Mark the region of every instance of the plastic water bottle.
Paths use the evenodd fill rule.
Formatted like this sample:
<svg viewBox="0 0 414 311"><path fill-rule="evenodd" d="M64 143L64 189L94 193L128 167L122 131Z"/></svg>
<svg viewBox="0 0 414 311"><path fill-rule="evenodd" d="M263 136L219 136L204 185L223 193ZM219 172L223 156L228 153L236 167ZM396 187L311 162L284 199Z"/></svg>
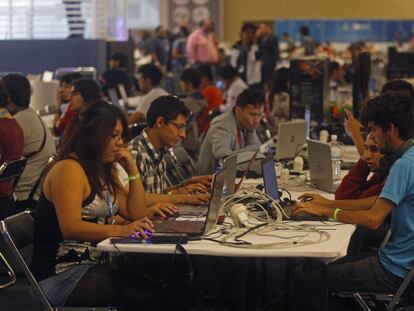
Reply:
<svg viewBox="0 0 414 311"><path fill-rule="evenodd" d="M333 175L333 179L334 181L338 181L340 179L341 175L341 151L342 147L340 143L337 140L337 135L331 135L331 140L330 144L331 150L332 165Z"/></svg>

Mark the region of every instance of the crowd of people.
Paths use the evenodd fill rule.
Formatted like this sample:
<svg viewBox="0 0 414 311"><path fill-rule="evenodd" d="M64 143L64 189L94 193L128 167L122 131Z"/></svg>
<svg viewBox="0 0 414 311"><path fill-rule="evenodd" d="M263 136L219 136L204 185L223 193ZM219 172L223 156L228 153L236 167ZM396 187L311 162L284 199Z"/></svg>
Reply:
<svg viewBox="0 0 414 311"><path fill-rule="evenodd" d="M179 35L172 45L171 55L173 71L179 78L180 91L173 95L162 87L163 73L170 60L166 31L161 27L139 47L152 55L153 62L138 67L136 84L126 70L127 59L119 53L111 56L110 67L98 82L71 72L61 78L58 94L58 106L52 132L30 106L30 83L23 75L11 74L0 79L0 151L1 163L24 157L29 161L14 191L10 182L0 183L0 217L4 218L21 210L30 209L35 213L35 239L31 270L51 303L58 306L117 306L126 310L167 308L175 310L189 310L193 293L187 280L185 263L179 259L173 261L173 268L167 256L118 256L110 260L94 248L96 243L112 236L146 238L153 231L152 216L163 217L174 214L178 203L201 205L208 202L212 176L225 157L246 150L258 151L263 141L256 132L263 123L275 134L278 123L289 120L290 69L283 67L276 70L279 54L278 40L271 32L268 25L243 24L239 40L234 46L230 58L220 65L220 54L210 20L204 20L192 33L182 25ZM348 110L344 126L360 155L360 159L342 180L332 201L314 193L304 193L294 212L326 216L342 222L356 224L358 228L350 243L348 255L327 268L327 288L332 291L349 291L357 289L380 291L396 290L414 263L411 239L414 235L413 193L414 129L414 91L411 85L403 81L392 81L385 85L380 95L368 100L358 121ZM297 310L319 310L323 303L325 288L320 283L321 267L299 273L295 289ZM172 182L168 176L166 159L170 149L182 146L196 164L192 176L177 183ZM105 100L108 90L121 83L129 91L134 88L143 94L134 112L123 111ZM307 28L301 28L305 55L313 55L315 46ZM332 84L340 83L343 76L340 65L332 61L330 72ZM134 138L130 136L129 126L138 122L145 123L142 132ZM293 53L296 48L286 33L283 38L287 43L287 52ZM224 83L224 90L216 87L217 76ZM346 303L340 302L335 310L347 309ZM368 128L368 135L364 136L362 127ZM59 138L56 146L52 133ZM390 229L392 235L384 242ZM164 275L165 266L170 274Z"/></svg>

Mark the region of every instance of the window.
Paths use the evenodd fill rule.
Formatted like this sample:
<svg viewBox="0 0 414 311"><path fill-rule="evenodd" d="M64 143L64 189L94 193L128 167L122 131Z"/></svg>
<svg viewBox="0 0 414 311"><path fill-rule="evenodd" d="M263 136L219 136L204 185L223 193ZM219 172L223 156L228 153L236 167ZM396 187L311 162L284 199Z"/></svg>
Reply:
<svg viewBox="0 0 414 311"><path fill-rule="evenodd" d="M159 0L0 0L0 40L17 39L62 39L70 37L82 37L91 39L102 38L116 40L127 40L127 28L154 28L160 24L159 7Z"/></svg>
<svg viewBox="0 0 414 311"><path fill-rule="evenodd" d="M85 30L84 37L92 37L92 34L88 30L91 19L90 15L92 2L89 0L70 1L64 0L2 0L0 3L0 39L36 39L65 38L71 35L71 26L68 22L71 18L69 15L68 7L75 11L79 11L83 20L83 27Z"/></svg>

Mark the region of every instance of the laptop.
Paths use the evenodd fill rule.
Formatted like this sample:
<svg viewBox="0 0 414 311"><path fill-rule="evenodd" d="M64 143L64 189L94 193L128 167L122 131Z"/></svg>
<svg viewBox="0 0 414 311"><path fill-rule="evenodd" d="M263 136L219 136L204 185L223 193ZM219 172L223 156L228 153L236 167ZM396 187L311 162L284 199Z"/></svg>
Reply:
<svg viewBox="0 0 414 311"><path fill-rule="evenodd" d="M304 118L307 124L306 131L306 138L308 139L310 138L311 122L311 110L308 108L306 108L305 111Z"/></svg>
<svg viewBox="0 0 414 311"><path fill-rule="evenodd" d="M123 84L119 84L117 85L118 91L119 93L124 107L127 108L129 107L128 98L126 90L124 85Z"/></svg>
<svg viewBox="0 0 414 311"><path fill-rule="evenodd" d="M261 165L263 177L264 191L269 196L275 201L281 205L288 217L290 217L292 213L292 204L288 204L281 200L280 199L280 195L278 187L276 170L275 165L273 158L270 156L263 160L262 159ZM270 207L266 209L270 214L270 216L274 217L274 211Z"/></svg>
<svg viewBox="0 0 414 311"><path fill-rule="evenodd" d="M107 90L109 98L111 103L116 106L122 110L123 110L123 108L120 103L117 91L115 88L111 88Z"/></svg>
<svg viewBox="0 0 414 311"><path fill-rule="evenodd" d="M333 178L332 169L332 162L330 146L329 144L314 140L309 139L307 140L308 148L309 165L310 173L310 178L315 187L319 189L330 193L334 193L336 189Z"/></svg>
<svg viewBox="0 0 414 311"><path fill-rule="evenodd" d="M50 71L44 71L42 75L42 81L45 82L52 82L53 80L54 72Z"/></svg>
<svg viewBox="0 0 414 311"><path fill-rule="evenodd" d="M250 170L253 164L253 163L257 157L259 153L259 150L258 150L254 152L249 161L238 184L235 187L235 191L233 192L237 192L240 188L244 179L246 177Z"/></svg>
<svg viewBox="0 0 414 311"><path fill-rule="evenodd" d="M324 221L328 220L328 217L322 216L316 216L308 214L298 215L292 215L292 209L295 205L295 203L288 203L280 200L280 193L278 188L277 179L276 169L274 163L273 157L267 157L266 159L262 160L261 164L262 168L263 180L265 193L278 203L282 207L288 218L283 215L283 219L298 221ZM270 206L267 210L271 217L275 218L274 211Z"/></svg>
<svg viewBox="0 0 414 311"><path fill-rule="evenodd" d="M200 236L208 232L215 224L217 220L219 214L221 197L222 197L223 188L225 181L226 173L225 169L224 169L214 174L213 179L212 193L211 194L208 206L207 215L203 221L190 219L182 221L174 220L176 219L168 219L164 220L160 219L153 222L155 232L160 233L183 233L192 236Z"/></svg>
<svg viewBox="0 0 414 311"><path fill-rule="evenodd" d="M225 186L223 192L224 196L229 196L234 194L236 185L235 182L236 178L237 162L238 155L235 153L231 155L224 159L224 167L226 171L226 177Z"/></svg>
<svg viewBox="0 0 414 311"><path fill-rule="evenodd" d="M275 156L277 160L286 159L292 159L296 157L299 152L302 145L306 143L307 127L308 123L304 120L295 120L297 121L284 122L279 124L278 131L278 137L276 147L276 152Z"/></svg>

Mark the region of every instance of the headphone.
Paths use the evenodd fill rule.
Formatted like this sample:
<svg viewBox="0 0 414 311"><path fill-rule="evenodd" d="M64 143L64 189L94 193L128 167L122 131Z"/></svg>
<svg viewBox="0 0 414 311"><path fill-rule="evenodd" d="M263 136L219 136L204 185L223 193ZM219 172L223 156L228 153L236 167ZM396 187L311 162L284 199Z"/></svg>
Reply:
<svg viewBox="0 0 414 311"><path fill-rule="evenodd" d="M413 146L414 146L414 138L410 139L404 143L402 147L394 153L387 155L386 155L380 159L380 174L385 177L386 175L387 177L392 166L398 159L402 157L405 152Z"/></svg>

